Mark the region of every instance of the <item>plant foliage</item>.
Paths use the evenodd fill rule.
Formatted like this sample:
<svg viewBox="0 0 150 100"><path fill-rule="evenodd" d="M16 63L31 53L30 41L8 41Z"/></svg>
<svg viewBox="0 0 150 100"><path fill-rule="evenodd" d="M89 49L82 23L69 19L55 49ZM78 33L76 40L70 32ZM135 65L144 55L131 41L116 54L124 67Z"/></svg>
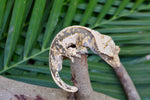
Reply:
<svg viewBox="0 0 150 100"><path fill-rule="evenodd" d="M132 79L140 95L143 100L149 100L150 98L150 56L149 57L150 49L150 0L0 0L0 74L6 77L17 80L38 85L58 88L50 75L48 60L48 53L50 44L54 37L59 31L65 27L72 25L80 25L92 28L98 31L103 34L106 34L112 37L116 44L120 46L121 50L120 55L121 62L123 63ZM126 98L124 91L112 68L103 61L97 56L90 52L88 58L90 79L94 90L122 100ZM69 60L65 60L63 64L63 69L61 72L61 77L67 82L71 85L70 78L71 80L70 67Z"/></svg>

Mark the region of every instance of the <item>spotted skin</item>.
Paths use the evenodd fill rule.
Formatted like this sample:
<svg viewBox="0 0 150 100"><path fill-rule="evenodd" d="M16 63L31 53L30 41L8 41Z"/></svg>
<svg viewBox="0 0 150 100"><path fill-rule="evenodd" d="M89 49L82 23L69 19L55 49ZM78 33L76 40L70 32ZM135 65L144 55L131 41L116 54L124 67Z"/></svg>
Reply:
<svg viewBox="0 0 150 100"><path fill-rule="evenodd" d="M114 62L119 65L119 57L117 56L119 52L119 47L114 44L113 40L109 36L103 35L98 32L85 27L79 26L71 26L64 29L58 33L52 42L50 49L49 56L49 63L51 74L56 84L63 89L69 92L75 92L79 89L77 87L66 84L60 77L58 72L62 69L62 64L64 56L65 57L69 58L73 63L74 61L74 57L79 57L80 59L81 55L79 54L84 54L88 52L88 48L90 48L94 53L98 55L107 62L111 65L113 66Z"/></svg>

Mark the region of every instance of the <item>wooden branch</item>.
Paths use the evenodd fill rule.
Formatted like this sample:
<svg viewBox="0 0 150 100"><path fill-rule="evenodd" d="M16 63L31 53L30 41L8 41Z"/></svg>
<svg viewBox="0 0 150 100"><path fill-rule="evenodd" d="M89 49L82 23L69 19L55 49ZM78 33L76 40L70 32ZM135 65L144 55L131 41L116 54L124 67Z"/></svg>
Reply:
<svg viewBox="0 0 150 100"><path fill-rule="evenodd" d="M121 63L119 67L113 67L113 68L115 71L121 82L123 86L125 91L128 98L128 100L141 100L139 95L133 83L126 70L122 64Z"/></svg>
<svg viewBox="0 0 150 100"><path fill-rule="evenodd" d="M74 61L76 62L72 63L71 64L71 70L72 76L72 80L75 86L78 87L79 91L78 89L78 92L75 93L76 100L96 100L94 99L93 90L91 86L91 82L90 82L88 70L87 57L86 55L81 55L81 58L75 58Z"/></svg>
<svg viewBox="0 0 150 100"><path fill-rule="evenodd" d="M61 89L50 88L41 86L34 85L21 82L6 78L0 75L0 100L68 100L68 95L69 97L70 93L65 91ZM115 99L106 95L102 94L103 93L94 92L94 97L98 98L94 100L118 100L116 99ZM75 99L70 99L73 100Z"/></svg>

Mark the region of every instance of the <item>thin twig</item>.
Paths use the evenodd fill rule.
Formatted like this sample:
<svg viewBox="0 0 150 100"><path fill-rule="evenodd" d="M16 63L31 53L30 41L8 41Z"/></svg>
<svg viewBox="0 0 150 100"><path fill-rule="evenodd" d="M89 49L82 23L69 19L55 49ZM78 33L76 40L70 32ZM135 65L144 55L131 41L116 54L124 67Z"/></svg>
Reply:
<svg viewBox="0 0 150 100"><path fill-rule="evenodd" d="M113 68L115 71L121 82L123 86L125 91L128 98L128 100L141 100L139 95L132 81L127 72L122 64L121 63L119 67L113 67Z"/></svg>

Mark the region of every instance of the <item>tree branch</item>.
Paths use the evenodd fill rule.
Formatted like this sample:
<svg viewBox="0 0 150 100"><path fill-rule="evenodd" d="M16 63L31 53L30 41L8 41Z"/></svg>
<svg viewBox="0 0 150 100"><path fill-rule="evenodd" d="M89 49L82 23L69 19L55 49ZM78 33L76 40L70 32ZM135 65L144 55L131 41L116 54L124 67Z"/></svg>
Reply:
<svg viewBox="0 0 150 100"><path fill-rule="evenodd" d="M115 71L121 82L123 86L125 91L128 98L128 100L141 100L139 95L132 81L127 72L122 64L121 63L119 67L113 67L113 68Z"/></svg>
<svg viewBox="0 0 150 100"><path fill-rule="evenodd" d="M75 93L76 100L94 100L93 90L91 86L91 82L90 82L88 70L87 57L86 55L81 55L81 58L74 58L74 61L76 62L72 63L71 61L71 66L72 80L75 86L78 87L79 91L78 89L78 92Z"/></svg>

